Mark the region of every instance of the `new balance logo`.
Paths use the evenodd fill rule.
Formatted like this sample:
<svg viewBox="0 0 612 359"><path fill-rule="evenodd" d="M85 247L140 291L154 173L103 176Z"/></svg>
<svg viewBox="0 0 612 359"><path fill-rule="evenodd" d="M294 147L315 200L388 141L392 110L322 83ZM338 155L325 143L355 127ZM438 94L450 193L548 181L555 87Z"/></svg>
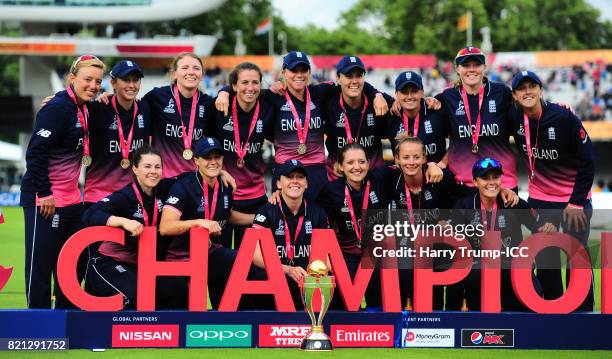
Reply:
<svg viewBox="0 0 612 359"><path fill-rule="evenodd" d="M263 222L261 223L265 222L266 218L267 217L261 214L257 214L254 219L254 221L259 222Z"/></svg>
<svg viewBox="0 0 612 359"><path fill-rule="evenodd" d="M36 134L42 137L47 138L52 134L52 132L43 128L41 128Z"/></svg>

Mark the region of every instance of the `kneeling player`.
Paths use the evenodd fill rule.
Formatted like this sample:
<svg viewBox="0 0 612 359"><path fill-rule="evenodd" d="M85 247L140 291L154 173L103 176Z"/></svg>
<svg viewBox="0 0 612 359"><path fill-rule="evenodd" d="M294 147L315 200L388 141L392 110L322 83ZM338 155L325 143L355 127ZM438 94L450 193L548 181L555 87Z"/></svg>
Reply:
<svg viewBox="0 0 612 359"><path fill-rule="evenodd" d="M523 199L511 210L505 210L497 216L497 209L503 209L505 205L500 193L503 173L501 162L491 158L482 158L474 163L472 171L474 185L478 189L478 193L461 198L456 202L452 215L452 224L482 224L484 231L500 231L502 242L499 249L517 247L522 240L521 225L525 225L532 232L543 232L548 233L556 231L556 227L550 223L539 223L531 214L529 205ZM481 293L480 258L474 258L473 268L465 279L446 288L446 310L461 310L462 299L465 295L468 310L479 311L481 306ZM516 297L512 288L509 265L512 258L502 256L501 291L502 308L506 311L524 311L528 310ZM477 251L481 249L480 237L473 237L468 239L473 249ZM539 290L539 284L534 276L534 286Z"/></svg>
<svg viewBox="0 0 612 359"><path fill-rule="evenodd" d="M303 307L299 286L300 281L306 274L306 269L309 263L312 228L329 228L328 221L324 210L313 203L307 202L304 198L304 194L308 185L307 172L304 166L298 160L289 160L276 169L277 180L276 184L280 191L280 200L275 204L266 204L257 211L253 223L253 228L270 228L273 232L274 237L283 268L287 278L294 303L297 309ZM264 264L261 250L258 245L255 253L254 263L257 267L264 268Z"/></svg>

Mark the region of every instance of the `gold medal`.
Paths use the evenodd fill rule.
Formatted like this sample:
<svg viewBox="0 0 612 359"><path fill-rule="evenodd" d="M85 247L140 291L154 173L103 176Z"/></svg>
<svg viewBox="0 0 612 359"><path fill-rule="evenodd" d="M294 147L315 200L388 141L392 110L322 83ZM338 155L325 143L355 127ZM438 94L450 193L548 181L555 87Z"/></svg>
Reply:
<svg viewBox="0 0 612 359"><path fill-rule="evenodd" d="M193 157L193 151L189 148L188 148L183 151L183 158L186 160L191 160Z"/></svg>
<svg viewBox="0 0 612 359"><path fill-rule="evenodd" d="M92 157L89 155L84 155L82 158L82 165L84 165L86 167L90 166L92 163Z"/></svg>
<svg viewBox="0 0 612 359"><path fill-rule="evenodd" d="M244 159L240 158L237 161L237 167L241 169L244 167Z"/></svg>
<svg viewBox="0 0 612 359"><path fill-rule="evenodd" d="M120 163L121 168L126 169L128 169L130 165L130 161L128 159L124 158L123 158Z"/></svg>
<svg viewBox="0 0 612 359"><path fill-rule="evenodd" d="M298 146L297 150L298 154L302 155L306 153L307 149L307 148L306 144L302 143L301 142Z"/></svg>
<svg viewBox="0 0 612 359"><path fill-rule="evenodd" d="M473 154L477 154L478 152L478 146L477 144L473 144L472 147L472 152Z"/></svg>

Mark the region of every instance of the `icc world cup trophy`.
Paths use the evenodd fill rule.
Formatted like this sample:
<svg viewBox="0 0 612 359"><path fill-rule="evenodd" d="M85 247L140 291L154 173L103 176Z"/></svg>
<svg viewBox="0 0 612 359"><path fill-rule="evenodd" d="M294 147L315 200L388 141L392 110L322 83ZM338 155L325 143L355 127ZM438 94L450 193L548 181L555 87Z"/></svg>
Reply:
<svg viewBox="0 0 612 359"><path fill-rule="evenodd" d="M328 269L325 263L320 260L315 260L307 267L307 274L300 284L303 302L312 322L311 330L303 339L300 349L307 351L328 351L332 350L332 346L331 339L325 333L323 329L323 319L329 307L332 298L335 285L334 277L328 275ZM316 317L313 301L317 289L319 290L321 299L321 305L318 320Z"/></svg>

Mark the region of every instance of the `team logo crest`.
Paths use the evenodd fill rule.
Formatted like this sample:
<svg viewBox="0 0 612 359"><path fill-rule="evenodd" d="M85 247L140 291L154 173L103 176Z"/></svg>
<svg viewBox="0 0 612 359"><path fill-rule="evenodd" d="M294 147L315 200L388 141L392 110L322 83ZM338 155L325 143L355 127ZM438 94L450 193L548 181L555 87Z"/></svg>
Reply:
<svg viewBox="0 0 612 359"><path fill-rule="evenodd" d="M275 235L283 235L285 234L284 225L283 221L281 220L279 220L278 226L275 231Z"/></svg>
<svg viewBox="0 0 612 359"><path fill-rule="evenodd" d="M336 127L344 128L345 126L345 122L344 113L341 113L339 117L339 119L336 124Z"/></svg>
<svg viewBox="0 0 612 359"><path fill-rule="evenodd" d="M549 127L548 130L548 134L549 140L556 140L556 136L555 129L554 127Z"/></svg>
<svg viewBox="0 0 612 359"><path fill-rule="evenodd" d="M367 126L374 126L374 117L372 113L368 113L367 116Z"/></svg>
<svg viewBox="0 0 612 359"><path fill-rule="evenodd" d="M372 204L378 203L379 201L379 200L375 192L376 191L371 191L369 195L370 201Z"/></svg>
<svg viewBox="0 0 612 359"><path fill-rule="evenodd" d="M140 128L144 128L144 119L142 114L140 114L137 116L138 126Z"/></svg>
<svg viewBox="0 0 612 359"><path fill-rule="evenodd" d="M496 113L496 105L495 100L490 100L489 103L489 112L492 113Z"/></svg>
<svg viewBox="0 0 612 359"><path fill-rule="evenodd" d="M428 190L427 189L424 193L425 200L431 200L433 198L431 192Z"/></svg>
<svg viewBox="0 0 612 359"><path fill-rule="evenodd" d="M258 119L256 123L256 133L262 133L263 131L263 123L261 119Z"/></svg>
<svg viewBox="0 0 612 359"><path fill-rule="evenodd" d="M312 234L312 224L310 220L307 221L306 220L304 224L305 228L305 233L308 234Z"/></svg>
<svg viewBox="0 0 612 359"><path fill-rule="evenodd" d="M281 111L291 112L291 109L288 103L289 102L285 102L281 108Z"/></svg>
<svg viewBox="0 0 612 359"><path fill-rule="evenodd" d="M525 136L525 130L523 124L520 124L518 129L517 134L521 136Z"/></svg>
<svg viewBox="0 0 612 359"><path fill-rule="evenodd" d="M433 131L432 127L431 122L430 120L426 120L424 123L425 130L427 134L431 134Z"/></svg>
<svg viewBox="0 0 612 359"><path fill-rule="evenodd" d="M227 123L223 125L223 130L229 131L233 131L233 120L232 116L230 116L228 117L228 121Z"/></svg>
<svg viewBox="0 0 612 359"><path fill-rule="evenodd" d="M118 119L116 115L115 115L113 120L110 125L108 129L111 130L115 131L118 130L118 126L117 123Z"/></svg>
<svg viewBox="0 0 612 359"><path fill-rule="evenodd" d="M204 116L205 111L205 107L202 105L200 105L199 108L199 113L198 111L199 115L198 113L199 118L203 118Z"/></svg>
<svg viewBox="0 0 612 359"><path fill-rule="evenodd" d="M168 105L165 107L163 111L166 113L172 113L172 114L176 112L175 108L175 104L173 99L169 99Z"/></svg>
<svg viewBox="0 0 612 359"><path fill-rule="evenodd" d="M133 213L132 217L135 218L143 219L143 214L141 205L139 204L138 203L137 210Z"/></svg>
<svg viewBox="0 0 612 359"><path fill-rule="evenodd" d="M456 110L455 115L458 116L464 115L466 114L465 109L463 102L464 101L459 101L458 106Z"/></svg>

